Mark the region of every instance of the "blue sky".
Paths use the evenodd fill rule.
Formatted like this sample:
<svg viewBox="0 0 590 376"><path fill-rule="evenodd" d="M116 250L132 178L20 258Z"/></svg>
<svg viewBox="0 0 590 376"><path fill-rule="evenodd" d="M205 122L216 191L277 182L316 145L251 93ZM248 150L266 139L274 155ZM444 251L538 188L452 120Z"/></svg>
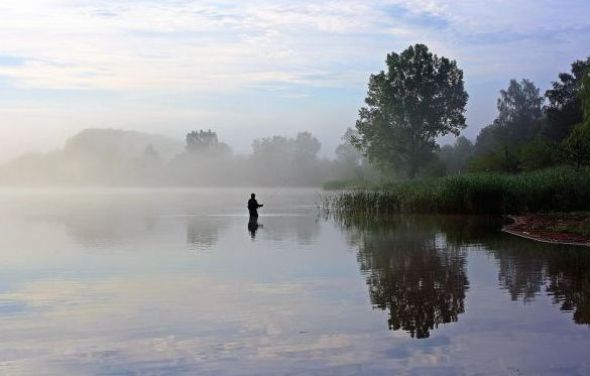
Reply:
<svg viewBox="0 0 590 376"><path fill-rule="evenodd" d="M131 0L109 1L69 0L21 0L0 4L0 162L29 150L48 151L60 147L66 138L81 129L91 127L133 129L181 138L190 129L212 128L239 153L248 152L252 139L275 134L294 135L297 131L309 130L323 142L323 155L331 155L345 129L353 125L365 94L368 76L384 68L385 55L416 43L426 43L434 53L456 59L464 74L469 97L467 137L474 138L480 128L494 119L496 98L511 78L530 78L543 90L575 60L590 56L590 1L523 0L455 1L448 0L322 1L245 1Z"/></svg>

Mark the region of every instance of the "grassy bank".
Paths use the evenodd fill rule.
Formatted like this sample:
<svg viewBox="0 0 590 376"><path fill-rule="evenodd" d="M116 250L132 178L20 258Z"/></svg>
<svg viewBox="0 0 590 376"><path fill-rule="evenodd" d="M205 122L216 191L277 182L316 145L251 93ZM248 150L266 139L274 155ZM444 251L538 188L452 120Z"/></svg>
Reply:
<svg viewBox="0 0 590 376"><path fill-rule="evenodd" d="M324 201L324 207L331 211L353 214L375 215L399 213L446 213L469 214L513 214L523 212L538 212L557 211L561 212L590 210L590 171L561 167L513 175L493 173L466 174L435 179L395 183L373 189L352 190L327 196Z"/></svg>

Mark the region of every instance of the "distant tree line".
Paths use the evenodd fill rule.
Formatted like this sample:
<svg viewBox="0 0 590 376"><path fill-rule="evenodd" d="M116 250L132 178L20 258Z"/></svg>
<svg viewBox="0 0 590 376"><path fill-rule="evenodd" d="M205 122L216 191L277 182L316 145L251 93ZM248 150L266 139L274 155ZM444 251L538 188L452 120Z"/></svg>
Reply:
<svg viewBox="0 0 590 376"><path fill-rule="evenodd" d="M315 186L320 185L324 177L330 173L331 161L320 158L318 154L321 147L320 143L310 132L300 132L294 138L282 136L275 136L253 140L252 153L246 156L240 155L234 155L228 145L219 141L216 133L210 130L205 131L201 130L187 133L185 151L175 157L170 163L166 171L168 175L164 180L169 181L175 181L187 185L211 184L228 185L250 185Z"/></svg>
<svg viewBox="0 0 590 376"><path fill-rule="evenodd" d="M321 143L310 132L299 132L294 137L274 136L256 139L252 143L252 153L245 155L235 154L229 146L220 140L217 133L211 129L190 131L186 135L184 143L157 135L150 135L139 132L110 129L87 129L70 138L63 149L45 154L29 154L0 167L0 184L25 185L97 185L120 186L318 186L331 179L365 179L374 172L359 152L350 144L345 142L337 148L335 159L320 158Z"/></svg>

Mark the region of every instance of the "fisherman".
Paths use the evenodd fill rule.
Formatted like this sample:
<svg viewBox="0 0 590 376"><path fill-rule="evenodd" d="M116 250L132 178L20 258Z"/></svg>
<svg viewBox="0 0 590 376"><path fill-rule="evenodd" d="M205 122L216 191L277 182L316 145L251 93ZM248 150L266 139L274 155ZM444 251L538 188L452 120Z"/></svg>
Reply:
<svg viewBox="0 0 590 376"><path fill-rule="evenodd" d="M256 194L252 193L247 205L249 212L250 217L253 218L257 218L258 214L257 210L258 208L263 206L262 204L258 204L257 200L255 199L255 195Z"/></svg>

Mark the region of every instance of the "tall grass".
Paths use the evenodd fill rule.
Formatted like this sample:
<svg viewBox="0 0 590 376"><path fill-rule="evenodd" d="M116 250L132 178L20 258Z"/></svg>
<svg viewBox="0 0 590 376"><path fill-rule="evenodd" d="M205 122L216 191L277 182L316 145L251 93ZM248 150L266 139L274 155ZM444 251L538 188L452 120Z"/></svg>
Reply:
<svg viewBox="0 0 590 376"><path fill-rule="evenodd" d="M345 214L378 215L400 213L445 213L468 214L513 214L521 212L571 211L590 210L590 171L565 167L561 167L513 175L490 173L484 173L450 176L437 179L394 183L372 189L353 190L325 196L324 201L324 209Z"/></svg>

